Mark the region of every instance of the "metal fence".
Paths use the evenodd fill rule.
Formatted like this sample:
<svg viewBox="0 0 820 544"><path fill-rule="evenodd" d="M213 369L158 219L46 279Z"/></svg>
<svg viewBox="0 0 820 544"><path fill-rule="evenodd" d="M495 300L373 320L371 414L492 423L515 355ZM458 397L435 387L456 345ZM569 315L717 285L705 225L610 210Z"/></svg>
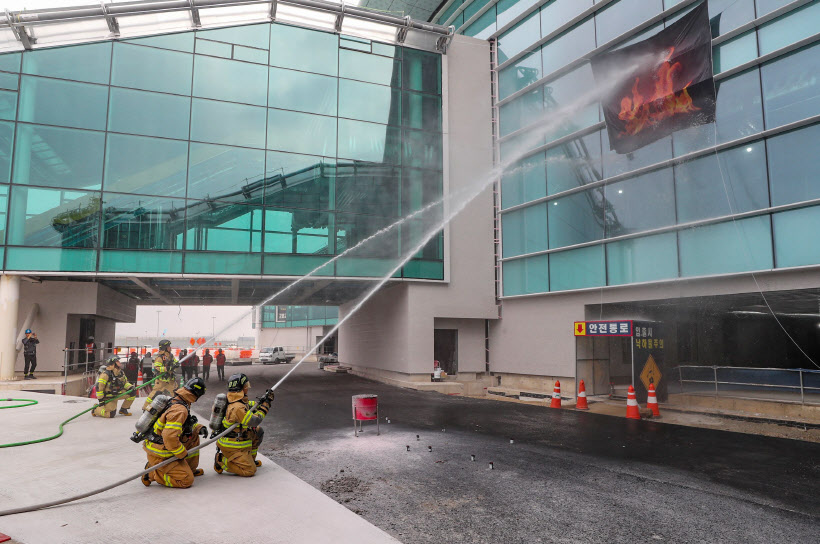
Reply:
<svg viewBox="0 0 820 544"><path fill-rule="evenodd" d="M718 397L727 397L809 404L820 404L820 370L802 369L764 368L713 366L691 366L683 365L673 369L678 378L679 393L694 394L708 394Z"/></svg>

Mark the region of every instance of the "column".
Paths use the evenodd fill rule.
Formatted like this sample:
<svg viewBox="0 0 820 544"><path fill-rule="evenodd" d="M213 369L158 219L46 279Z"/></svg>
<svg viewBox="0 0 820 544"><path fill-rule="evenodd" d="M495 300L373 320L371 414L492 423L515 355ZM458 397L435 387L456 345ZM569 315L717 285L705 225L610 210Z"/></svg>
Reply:
<svg viewBox="0 0 820 544"><path fill-rule="evenodd" d="M8 380L13 379L16 360L17 359L16 342L18 323L20 280L19 276L3 274L0 278L0 380Z"/></svg>

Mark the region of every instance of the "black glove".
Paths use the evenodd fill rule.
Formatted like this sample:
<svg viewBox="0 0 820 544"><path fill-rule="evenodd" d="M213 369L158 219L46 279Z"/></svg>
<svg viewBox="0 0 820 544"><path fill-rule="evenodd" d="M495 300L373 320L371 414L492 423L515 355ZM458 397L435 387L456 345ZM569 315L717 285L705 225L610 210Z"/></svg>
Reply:
<svg viewBox="0 0 820 544"><path fill-rule="evenodd" d="M198 432L199 435L203 438L207 437L208 435L207 427L201 426Z"/></svg>
<svg viewBox="0 0 820 544"><path fill-rule="evenodd" d="M271 390L267 390L264 396L264 400L268 402L269 404L273 402L274 398L274 392Z"/></svg>
<svg viewBox="0 0 820 544"><path fill-rule="evenodd" d="M136 387L132 386L132 387L128 389L125 393L129 395L131 395L135 393L136 391Z"/></svg>

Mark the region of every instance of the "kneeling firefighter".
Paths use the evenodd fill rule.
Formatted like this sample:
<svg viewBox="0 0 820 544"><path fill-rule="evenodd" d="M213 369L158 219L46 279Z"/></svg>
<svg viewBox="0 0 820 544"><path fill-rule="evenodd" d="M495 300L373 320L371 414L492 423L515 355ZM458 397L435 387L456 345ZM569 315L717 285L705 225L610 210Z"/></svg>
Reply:
<svg viewBox="0 0 820 544"><path fill-rule="evenodd" d="M192 487L194 477L204 474L203 470L198 468L199 451L189 454L189 450L199 445L201 436L207 436L207 429L198 423L196 417L190 411L191 405L205 393L206 386L202 378L195 378L188 381L183 387L176 390L173 399L159 394L152 403L151 408L142 415L136 426L137 430L131 438L137 442L144 437L143 448L147 455L146 469L175 456L175 461L166 466L157 469L143 476L142 483L148 487L153 480L167 487L182 488Z"/></svg>
<svg viewBox="0 0 820 544"><path fill-rule="evenodd" d="M159 349L157 355L153 360L154 373L157 378L153 383L152 392L146 400L143 406L143 411L148 410L152 402L157 395L162 394L172 398L179 385L174 374L174 370L178 364L178 362L171 352L171 344L170 340L164 339L159 341Z"/></svg>
<svg viewBox="0 0 820 544"><path fill-rule="evenodd" d="M109 358L101 369L96 385L96 395L99 403L92 412L92 416L114 418L117 412L117 401L113 399L124 392L130 393L125 399L119 411L119 415L130 416L131 414L128 410L136 398L134 386L130 383L120 367L119 357L115 356Z"/></svg>
<svg viewBox="0 0 820 544"><path fill-rule="evenodd" d="M214 468L217 473L228 472L247 477L254 475L261 462L256 460L257 452L264 435L263 429L259 427L269 410L274 397L274 392L269 390L256 401L249 401L247 394L251 384L246 375L239 373L229 377L227 399L222 395L218 395L214 403L214 414L211 421L212 431L220 432L236 423L237 427L225 436L218 439ZM217 423L223 406L225 410L221 425Z"/></svg>

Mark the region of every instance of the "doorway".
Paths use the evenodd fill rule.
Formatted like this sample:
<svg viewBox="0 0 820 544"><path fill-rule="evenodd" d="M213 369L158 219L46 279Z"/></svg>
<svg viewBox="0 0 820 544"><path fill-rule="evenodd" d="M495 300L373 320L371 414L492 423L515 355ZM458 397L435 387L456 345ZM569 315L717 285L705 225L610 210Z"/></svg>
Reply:
<svg viewBox="0 0 820 544"><path fill-rule="evenodd" d="M439 361L443 371L450 375L455 375L458 371L457 355L458 333L458 329L434 329L434 359Z"/></svg>

